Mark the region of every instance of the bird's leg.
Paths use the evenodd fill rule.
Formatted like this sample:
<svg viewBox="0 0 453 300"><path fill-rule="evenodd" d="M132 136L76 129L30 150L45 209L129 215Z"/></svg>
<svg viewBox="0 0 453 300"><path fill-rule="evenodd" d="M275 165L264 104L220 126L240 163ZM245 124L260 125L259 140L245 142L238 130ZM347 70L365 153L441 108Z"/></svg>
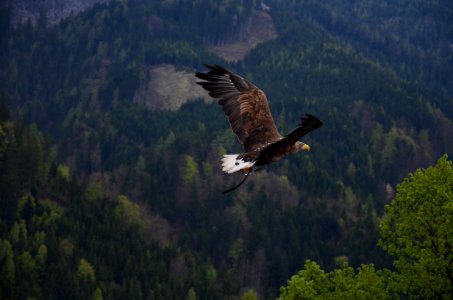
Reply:
<svg viewBox="0 0 453 300"><path fill-rule="evenodd" d="M249 174L253 173L252 172L251 168L247 168L251 170L249 172L245 174L245 176L241 182L235 186L229 189L222 192L222 194L225 194L230 192L236 189L242 185L245 181L249 175Z"/></svg>

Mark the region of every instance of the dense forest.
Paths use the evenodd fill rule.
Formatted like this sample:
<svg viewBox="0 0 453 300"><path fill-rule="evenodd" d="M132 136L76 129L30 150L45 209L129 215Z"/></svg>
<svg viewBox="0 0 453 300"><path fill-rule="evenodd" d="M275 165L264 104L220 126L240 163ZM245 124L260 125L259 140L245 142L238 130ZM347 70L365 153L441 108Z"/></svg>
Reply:
<svg viewBox="0 0 453 300"><path fill-rule="evenodd" d="M0 299L96 298L209 299L251 297L269 300L278 296L281 288L299 269L311 270L321 267L329 271L346 264L352 268L371 263L377 268L394 268L393 258L377 245L384 208L395 197L396 185L416 169L433 165L445 152L453 158L452 5L445 1L323 1L268 1L264 7L261 2L234 0L161 1L129 0L100 4L49 26L44 11L35 23L29 21L16 28L9 27L10 9L2 6L0 32ZM256 172L242 188L224 197L221 192L240 180L240 176L223 174L220 167L221 155L242 151L218 104L193 98L176 110L152 109L134 100L137 94L150 79L149 67L165 64L187 73L203 70L203 63L218 63L246 77L265 91L280 132L288 133L305 113L313 113L326 124L306 138L313 151L296 155ZM258 45L241 61L227 62L208 47L236 40L249 25L249 17L260 8L272 17L279 37ZM174 83L173 73L167 73L168 86Z"/></svg>

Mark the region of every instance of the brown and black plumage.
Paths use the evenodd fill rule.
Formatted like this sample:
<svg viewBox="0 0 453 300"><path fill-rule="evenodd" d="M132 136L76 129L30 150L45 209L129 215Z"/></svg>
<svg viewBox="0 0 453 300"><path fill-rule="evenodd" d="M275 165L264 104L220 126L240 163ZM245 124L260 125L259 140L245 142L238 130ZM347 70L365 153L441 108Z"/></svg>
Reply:
<svg viewBox="0 0 453 300"><path fill-rule="evenodd" d="M311 131L324 125L319 119L309 114L301 118L301 123L287 135L283 136L279 133L271 114L266 96L263 91L253 84L240 76L218 65L205 65L208 69L207 73L196 72L196 77L202 80L197 83L209 92L210 96L217 99L229 121L232 129L245 149L243 154L225 155L223 159L223 171L230 173L240 171L247 175L251 173L253 166L262 166L278 160L289 154L304 150L310 151L310 146L298 140Z"/></svg>

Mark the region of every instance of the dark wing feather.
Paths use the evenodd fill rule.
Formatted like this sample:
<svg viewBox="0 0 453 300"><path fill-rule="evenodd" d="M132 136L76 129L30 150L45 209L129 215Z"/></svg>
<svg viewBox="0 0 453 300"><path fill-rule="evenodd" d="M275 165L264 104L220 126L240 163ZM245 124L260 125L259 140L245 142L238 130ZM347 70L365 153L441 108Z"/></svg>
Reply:
<svg viewBox="0 0 453 300"><path fill-rule="evenodd" d="M261 90L251 83L240 76L229 71L217 65L204 65L210 70L206 73L195 72L196 77L205 81L196 82L208 91L210 96L217 99L229 121L232 129L243 146L246 152L258 149L282 138L277 129L273 120L265 94Z"/></svg>
<svg viewBox="0 0 453 300"><path fill-rule="evenodd" d="M322 126L323 122L314 116L309 114L306 114L305 116L301 118L301 122L298 126L285 136L283 140L289 144L293 144L305 135L310 132Z"/></svg>
<svg viewBox="0 0 453 300"><path fill-rule="evenodd" d="M322 126L324 124L319 119L307 113L305 116L301 118L301 123L294 129L284 137L265 148L260 154L260 158L267 162L275 156L280 156L288 152L295 143L306 134L313 130Z"/></svg>

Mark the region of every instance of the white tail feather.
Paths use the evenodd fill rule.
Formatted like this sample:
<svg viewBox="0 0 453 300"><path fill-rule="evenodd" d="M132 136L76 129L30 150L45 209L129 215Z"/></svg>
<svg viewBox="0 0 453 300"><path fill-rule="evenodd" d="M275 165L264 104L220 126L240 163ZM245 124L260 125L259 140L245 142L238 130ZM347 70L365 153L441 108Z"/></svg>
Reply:
<svg viewBox="0 0 453 300"><path fill-rule="evenodd" d="M248 162L241 159L238 159L239 154L233 154L231 155L225 155L222 159L222 169L223 171L231 174L245 168L248 168L253 166L255 162L254 161Z"/></svg>

